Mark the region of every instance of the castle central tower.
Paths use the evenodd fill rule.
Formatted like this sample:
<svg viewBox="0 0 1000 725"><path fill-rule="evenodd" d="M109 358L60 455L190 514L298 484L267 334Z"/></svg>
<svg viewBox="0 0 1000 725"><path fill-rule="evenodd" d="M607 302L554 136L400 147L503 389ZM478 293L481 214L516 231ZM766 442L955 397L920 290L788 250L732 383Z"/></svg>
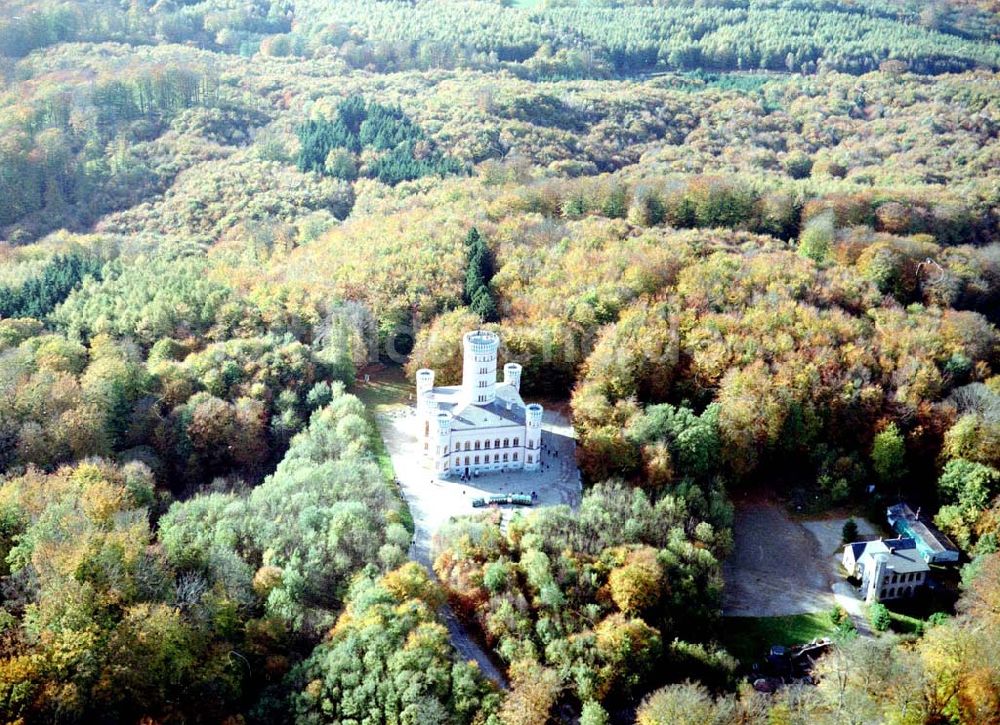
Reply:
<svg viewBox="0 0 1000 725"><path fill-rule="evenodd" d="M465 334L463 338L464 353L463 376L463 391L467 400L474 405L487 405L496 401L497 361L499 345L499 336L493 332L477 330Z"/></svg>

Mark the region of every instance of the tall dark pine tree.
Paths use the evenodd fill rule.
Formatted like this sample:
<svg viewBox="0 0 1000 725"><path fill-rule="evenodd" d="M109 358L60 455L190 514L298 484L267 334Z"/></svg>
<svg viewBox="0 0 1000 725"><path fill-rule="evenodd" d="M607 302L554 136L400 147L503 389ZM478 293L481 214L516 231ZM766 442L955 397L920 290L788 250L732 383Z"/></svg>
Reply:
<svg viewBox="0 0 1000 725"><path fill-rule="evenodd" d="M466 237L467 255L467 266L464 295L466 304L485 321L494 321L499 318L490 285L494 272L493 260L485 241L474 226Z"/></svg>

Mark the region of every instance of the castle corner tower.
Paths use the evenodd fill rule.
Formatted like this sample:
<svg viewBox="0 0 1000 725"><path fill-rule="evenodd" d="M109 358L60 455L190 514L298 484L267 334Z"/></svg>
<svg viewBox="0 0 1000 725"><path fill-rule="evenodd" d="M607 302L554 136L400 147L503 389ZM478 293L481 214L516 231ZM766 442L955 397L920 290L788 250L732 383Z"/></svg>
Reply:
<svg viewBox="0 0 1000 725"><path fill-rule="evenodd" d="M507 363L504 367L504 383L510 385L515 391L520 392L520 386L522 370L522 366L516 363Z"/></svg>

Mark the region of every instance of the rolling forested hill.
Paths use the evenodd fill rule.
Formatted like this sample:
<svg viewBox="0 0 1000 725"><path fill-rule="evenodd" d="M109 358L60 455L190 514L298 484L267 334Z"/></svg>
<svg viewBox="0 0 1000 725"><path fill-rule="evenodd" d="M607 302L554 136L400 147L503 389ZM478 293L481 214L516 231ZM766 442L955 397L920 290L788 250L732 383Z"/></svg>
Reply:
<svg viewBox="0 0 1000 725"><path fill-rule="evenodd" d="M272 722L416 723L677 722L677 713L697 713L698 722L991 722L1000 716L1000 664L996 656L1000 469L1000 6L987 0L543 0L535 3L476 0L8 0L0 5L0 714L5 722ZM843 662L885 664L870 676L766 698L737 688L736 662L717 642L722 561L731 546L731 495L764 483L818 509L857 503L872 482L884 497L905 493L940 509L937 522L972 558L958 610L916 639L845 644ZM385 469L370 412L348 390L361 366L375 362L435 367L444 383L460 371L460 333L482 324L502 333L504 358L524 364L525 394L570 402L587 492L580 510L545 509L504 530L486 517L456 521L440 534L435 580L407 559L413 521ZM447 597L506 669L513 688L501 692L453 653L437 611Z"/></svg>

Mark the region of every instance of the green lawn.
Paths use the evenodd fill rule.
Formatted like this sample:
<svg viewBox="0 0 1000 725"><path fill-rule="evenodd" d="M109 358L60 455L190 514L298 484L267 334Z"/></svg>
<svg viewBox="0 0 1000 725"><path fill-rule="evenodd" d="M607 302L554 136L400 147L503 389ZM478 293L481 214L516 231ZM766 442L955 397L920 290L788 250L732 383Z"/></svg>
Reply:
<svg viewBox="0 0 1000 725"><path fill-rule="evenodd" d="M372 375L369 383L357 382L349 392L359 397L372 412L381 412L399 405L404 405L410 402L410 397L414 392L414 386L412 382L408 381L402 368L397 366L392 366Z"/></svg>
<svg viewBox="0 0 1000 725"><path fill-rule="evenodd" d="M890 627L892 631L901 634L909 634L920 633L926 624L924 620L910 615L895 612L889 609L891 622Z"/></svg>
<svg viewBox="0 0 1000 725"><path fill-rule="evenodd" d="M924 591L918 596L910 600L887 601L886 605L889 610L891 620L890 629L894 632L901 634L920 634L927 625L927 619L937 612L949 614L954 612L954 600L949 596L945 595L937 597L931 596L929 592Z"/></svg>
<svg viewBox="0 0 1000 725"><path fill-rule="evenodd" d="M722 643L731 654L746 665L761 659L767 652L771 645L778 644L788 646L805 643L819 637L832 635L835 631L828 612L773 617L723 617L722 622Z"/></svg>

